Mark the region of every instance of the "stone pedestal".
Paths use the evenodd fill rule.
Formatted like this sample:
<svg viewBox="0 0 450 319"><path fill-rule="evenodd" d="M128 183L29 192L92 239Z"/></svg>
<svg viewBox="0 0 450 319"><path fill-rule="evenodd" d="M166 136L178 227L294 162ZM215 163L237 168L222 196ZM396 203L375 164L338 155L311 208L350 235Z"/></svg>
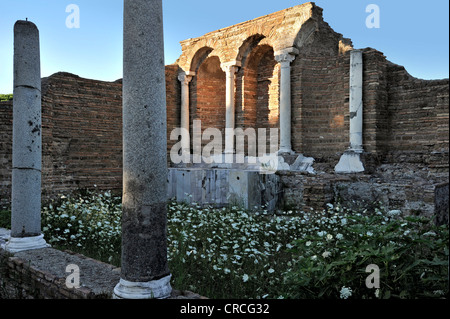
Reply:
<svg viewBox="0 0 450 319"><path fill-rule="evenodd" d="M12 185L12 196L11 237L6 246L6 250L13 252L35 249L45 248L47 245L41 233L41 189L42 145L41 98L40 52L39 39L39 31L33 23L28 21L17 21L14 27L14 77L13 122Z"/></svg>
<svg viewBox="0 0 450 319"><path fill-rule="evenodd" d="M343 154L338 164L335 168L335 172L340 173L360 173L365 171L365 169L360 157L361 153L360 153L350 150Z"/></svg>

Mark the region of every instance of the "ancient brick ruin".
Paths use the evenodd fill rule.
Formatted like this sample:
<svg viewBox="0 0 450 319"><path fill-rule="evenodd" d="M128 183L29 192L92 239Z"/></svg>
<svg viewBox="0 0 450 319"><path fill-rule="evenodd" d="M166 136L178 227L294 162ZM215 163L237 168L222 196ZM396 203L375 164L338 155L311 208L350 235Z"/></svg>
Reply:
<svg viewBox="0 0 450 319"><path fill-rule="evenodd" d="M278 171L275 178L255 178L258 189L258 193L246 195L257 200L246 205L271 203L275 208L296 209L323 208L327 203L340 200L350 205L379 201L390 209L400 209L407 213L437 214L440 223L448 219L449 141L449 80L423 80L412 77L404 68L387 60L381 52L371 48L363 48L363 152L360 157L366 171L352 174L337 174L334 169L349 146L350 114L350 54L354 49L350 40L337 33L323 20L322 10L313 3L307 3L181 42L182 54L176 63L166 66L168 153L177 142L169 139L174 128L187 127L194 139L193 122L201 119L203 129L214 127L222 130L225 137L225 127L246 128L279 128L282 147L292 147L284 158L287 164L293 164L299 153L314 160L314 174L290 169ZM106 82L84 79L69 73L58 73L42 80L43 194L49 196L85 188L122 190L122 81ZM210 185L207 192L217 194L208 198L218 204L227 204L232 187L236 176L217 168L208 179L195 167L174 168L172 175L181 174L185 180L176 179L171 182L178 184L185 183L200 200L205 198L205 177ZM0 162L1 205L10 205L11 163L12 102L0 102ZM185 188L171 187L171 195L178 193L183 197ZM290 83L289 100L281 83ZM290 77L283 76L283 69L290 68ZM290 127L281 124L288 118ZM290 114L283 112L290 105ZM244 174L237 179L251 178Z"/></svg>

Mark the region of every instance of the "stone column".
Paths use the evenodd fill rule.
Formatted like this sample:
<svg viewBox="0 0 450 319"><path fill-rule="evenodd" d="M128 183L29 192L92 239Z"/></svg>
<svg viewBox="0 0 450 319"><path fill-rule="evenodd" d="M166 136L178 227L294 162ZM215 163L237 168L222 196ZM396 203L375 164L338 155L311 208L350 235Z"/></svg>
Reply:
<svg viewBox="0 0 450 319"><path fill-rule="evenodd" d="M241 65L241 61L231 61L233 62L222 63L221 66L222 70L226 73L226 115L225 150L225 154L231 155L235 153L234 141L235 117L235 74L238 70Z"/></svg>
<svg viewBox="0 0 450 319"><path fill-rule="evenodd" d="M363 145L363 52L360 50L354 50L350 52L350 135L350 147L344 154L335 169L336 173L353 173L364 172L364 166L359 156L364 152Z"/></svg>
<svg viewBox="0 0 450 319"><path fill-rule="evenodd" d="M181 83L181 127L183 136L182 138L181 145L184 164L190 162L190 126L190 116L189 109L190 105L189 96L189 84L195 74L194 72L184 72L178 75L178 79Z"/></svg>
<svg viewBox="0 0 450 319"><path fill-rule="evenodd" d="M114 290L115 298L124 299L162 299L170 297L172 289L170 285L171 276L169 271L167 257L167 179L168 175L167 158L167 124L163 27L162 0L124 0L123 112L123 205L122 228L122 269L120 282Z"/></svg>
<svg viewBox="0 0 450 319"><path fill-rule="evenodd" d="M291 115L291 62L295 61L295 57L299 52L297 49L292 47L275 53L275 60L281 65L280 84L280 148L279 153L282 154L284 153L293 154L292 148L291 127L292 120Z"/></svg>
<svg viewBox="0 0 450 319"><path fill-rule="evenodd" d="M12 183L12 196L11 237L5 248L11 252L45 248L47 245L41 232L41 180L42 158L42 132L41 109L41 85L39 31L34 23L27 21L17 21L14 27L14 71L13 126Z"/></svg>

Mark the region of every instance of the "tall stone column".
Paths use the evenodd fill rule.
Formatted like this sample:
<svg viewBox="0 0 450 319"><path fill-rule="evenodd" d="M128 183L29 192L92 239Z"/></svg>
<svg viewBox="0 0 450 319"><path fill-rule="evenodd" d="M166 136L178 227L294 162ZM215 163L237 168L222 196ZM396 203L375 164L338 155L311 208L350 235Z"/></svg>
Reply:
<svg viewBox="0 0 450 319"><path fill-rule="evenodd" d="M123 112L123 205L122 228L122 269L120 282L114 290L115 298L130 299L164 299L170 296L172 289L170 285L171 276L169 271L167 257L167 177L168 173L167 160L167 125L163 29L162 0L124 0Z"/></svg>
<svg viewBox="0 0 450 319"><path fill-rule="evenodd" d="M350 135L350 148L344 153L335 169L336 173L355 173L364 172L364 167L359 155L363 153L363 102L363 52L360 50L354 50L350 52Z"/></svg>
<svg viewBox="0 0 450 319"><path fill-rule="evenodd" d="M291 127L292 120L291 115L291 62L295 61L295 57L299 52L297 49L292 47L275 53L275 60L281 65L280 84L280 148L279 153L282 154L284 153L293 154L292 146Z"/></svg>
<svg viewBox="0 0 450 319"><path fill-rule="evenodd" d="M233 62L222 63L221 66L222 70L226 73L226 123L225 130L226 128L225 137L225 154L231 155L235 153L234 133L235 125L235 75L241 65L241 61L231 61Z"/></svg>
<svg viewBox="0 0 450 319"><path fill-rule="evenodd" d="M41 232L41 180L42 158L42 131L41 108L41 82L39 32L34 23L27 21L17 21L14 27L14 75L13 120L12 189L12 196L11 237L6 246L6 251L14 252L48 247Z"/></svg>
<svg viewBox="0 0 450 319"><path fill-rule="evenodd" d="M189 84L195 74L194 72L184 72L178 75L178 79L181 83L181 124L182 134L183 134L181 143L182 153L184 163L189 163L190 161L190 125L190 116L189 109L190 105L189 96Z"/></svg>

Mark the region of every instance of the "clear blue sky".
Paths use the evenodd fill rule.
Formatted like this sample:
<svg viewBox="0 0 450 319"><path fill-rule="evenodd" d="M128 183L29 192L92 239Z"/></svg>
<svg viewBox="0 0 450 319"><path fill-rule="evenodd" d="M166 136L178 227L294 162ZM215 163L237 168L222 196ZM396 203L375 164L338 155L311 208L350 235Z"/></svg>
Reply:
<svg viewBox="0 0 450 319"><path fill-rule="evenodd" d="M83 77L107 81L113 81L122 77L122 38L123 0L0 0L0 93L13 93L13 26L16 20L27 18L39 27L41 42L41 62L42 76L45 77L60 71L71 72ZM353 40L355 48L372 47L384 53L390 61L404 66L413 76L426 79L449 78L449 0L430 0L426 1L410 0L316 0L316 4L324 9L324 18L334 30ZM230 0L226 1L196 0L163 0L164 12L166 64L174 63L181 53L179 42L185 39L197 37L209 32L306 2L290 0ZM368 14L365 9L370 4L377 4L380 9L381 24L379 29L368 29L365 22ZM80 28L66 28L66 7L70 4L77 4L80 9Z"/></svg>

